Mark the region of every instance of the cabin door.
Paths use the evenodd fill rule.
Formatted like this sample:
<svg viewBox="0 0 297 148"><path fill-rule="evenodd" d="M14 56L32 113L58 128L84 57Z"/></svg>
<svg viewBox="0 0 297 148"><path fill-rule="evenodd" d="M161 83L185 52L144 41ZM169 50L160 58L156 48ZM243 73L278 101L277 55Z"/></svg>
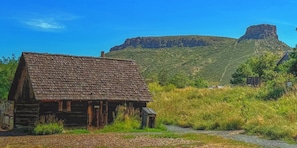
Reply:
<svg viewBox="0 0 297 148"><path fill-rule="evenodd" d="M94 105L94 111L93 122L94 120L93 124L94 126L99 127L100 125L100 106L98 105Z"/></svg>
<svg viewBox="0 0 297 148"><path fill-rule="evenodd" d="M102 127L107 124L108 116L108 104L107 102L103 103L103 101L99 101L101 102L91 102L89 105L88 111L89 117L89 126Z"/></svg>

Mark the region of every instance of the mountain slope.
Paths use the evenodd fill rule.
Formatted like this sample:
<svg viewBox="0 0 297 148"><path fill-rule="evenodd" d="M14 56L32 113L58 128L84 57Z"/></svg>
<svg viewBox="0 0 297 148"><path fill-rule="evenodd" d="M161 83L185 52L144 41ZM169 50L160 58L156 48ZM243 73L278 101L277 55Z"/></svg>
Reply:
<svg viewBox="0 0 297 148"><path fill-rule="evenodd" d="M123 46L117 46L111 49L111 52L106 54L107 57L131 59L135 60L140 67L141 72L144 77L148 78L161 72L164 71L170 75L173 75L180 72L184 72L191 76L199 76L207 80L213 84L227 84L231 78L232 73L234 73L236 68L250 57L263 53L265 51L277 52L281 55L286 50L291 49L287 45L278 40L277 37L270 36L259 39L245 39L244 36L238 40L233 38L198 36L177 36L173 37L149 37L135 38L126 40ZM167 44L172 42L175 44Z"/></svg>

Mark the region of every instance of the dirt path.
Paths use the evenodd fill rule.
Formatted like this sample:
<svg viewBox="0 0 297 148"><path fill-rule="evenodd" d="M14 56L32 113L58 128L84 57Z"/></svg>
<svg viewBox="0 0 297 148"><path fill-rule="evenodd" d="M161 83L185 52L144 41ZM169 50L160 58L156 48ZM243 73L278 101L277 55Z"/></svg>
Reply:
<svg viewBox="0 0 297 148"><path fill-rule="evenodd" d="M169 125L167 126L166 126L169 131L183 133L202 133L206 134L222 136L222 137L230 139L244 142L258 145L262 146L266 148L277 148L275 147L284 148L296 148L297 146L297 144L290 144L283 142L285 141L277 140L272 140L262 139L256 136L251 136L243 134L244 131L243 130L233 131L211 131L197 130L190 128L185 128L174 126Z"/></svg>

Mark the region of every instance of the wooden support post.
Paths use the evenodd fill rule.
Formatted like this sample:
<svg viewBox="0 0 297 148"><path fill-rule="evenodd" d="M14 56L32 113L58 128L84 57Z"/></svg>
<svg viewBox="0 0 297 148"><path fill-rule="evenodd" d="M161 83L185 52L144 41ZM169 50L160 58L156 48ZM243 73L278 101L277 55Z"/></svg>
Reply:
<svg viewBox="0 0 297 148"><path fill-rule="evenodd" d="M108 102L106 101L105 115L105 125L109 124L108 123Z"/></svg>
<svg viewBox="0 0 297 148"><path fill-rule="evenodd" d="M92 101L89 101L88 104L88 126L92 126L92 120L93 116L92 107Z"/></svg>
<svg viewBox="0 0 297 148"><path fill-rule="evenodd" d="M97 108L96 109L96 126L99 127L99 119L100 121L99 114L99 110L101 109Z"/></svg>
<svg viewBox="0 0 297 148"><path fill-rule="evenodd" d="M103 118L102 114L103 108L103 101L100 101L100 109L99 113L100 123L99 122L100 126L104 127L103 126Z"/></svg>
<svg viewBox="0 0 297 148"><path fill-rule="evenodd" d="M63 101L58 101L58 111L63 111Z"/></svg>
<svg viewBox="0 0 297 148"><path fill-rule="evenodd" d="M71 101L67 101L67 106L66 110L67 112L71 112Z"/></svg>

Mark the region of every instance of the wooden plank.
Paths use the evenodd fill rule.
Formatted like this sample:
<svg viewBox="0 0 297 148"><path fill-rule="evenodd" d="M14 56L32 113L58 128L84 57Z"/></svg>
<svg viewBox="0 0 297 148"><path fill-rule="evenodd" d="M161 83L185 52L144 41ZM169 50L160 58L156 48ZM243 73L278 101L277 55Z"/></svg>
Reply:
<svg viewBox="0 0 297 148"><path fill-rule="evenodd" d="M21 118L22 117L39 117L39 115L37 114L15 114L15 117Z"/></svg>
<svg viewBox="0 0 297 148"><path fill-rule="evenodd" d="M92 101L89 101L88 104L88 112L87 110L88 116L88 125L91 126L92 126L93 110L92 112Z"/></svg>
<svg viewBox="0 0 297 148"><path fill-rule="evenodd" d="M29 114L33 113L38 114L37 111L27 110L16 110L15 114L16 113L24 113Z"/></svg>
<svg viewBox="0 0 297 148"><path fill-rule="evenodd" d="M96 126L99 127L99 108L96 108Z"/></svg>
<svg viewBox="0 0 297 148"><path fill-rule="evenodd" d="M71 112L75 112L86 113L88 109L88 102L86 101L72 101L71 104Z"/></svg>
<svg viewBox="0 0 297 148"><path fill-rule="evenodd" d="M58 111L63 111L63 101L58 101Z"/></svg>
<svg viewBox="0 0 297 148"><path fill-rule="evenodd" d="M99 126L103 126L103 113L102 115L103 109L103 101L100 101L100 106L99 110L100 108L99 115L100 121Z"/></svg>
<svg viewBox="0 0 297 148"><path fill-rule="evenodd" d="M108 123L108 102L106 101L105 115L105 125L109 124Z"/></svg>
<svg viewBox="0 0 297 148"><path fill-rule="evenodd" d="M24 119L19 118L15 120L15 123L18 124L20 123L25 124L30 124L34 125L35 124L37 120L31 120L29 121L25 119Z"/></svg>
<svg viewBox="0 0 297 148"><path fill-rule="evenodd" d="M39 105L39 103L38 102L34 103L19 103L17 102L13 105L18 106L25 106L32 107L33 106L38 107Z"/></svg>
<svg viewBox="0 0 297 148"><path fill-rule="evenodd" d="M66 111L71 112L71 101L67 101L67 107Z"/></svg>
<svg viewBox="0 0 297 148"><path fill-rule="evenodd" d="M88 124L88 117L89 115L85 113L80 113L64 112L59 112L56 114L58 119L63 120L64 120L64 126L67 127L82 127L87 128Z"/></svg>

